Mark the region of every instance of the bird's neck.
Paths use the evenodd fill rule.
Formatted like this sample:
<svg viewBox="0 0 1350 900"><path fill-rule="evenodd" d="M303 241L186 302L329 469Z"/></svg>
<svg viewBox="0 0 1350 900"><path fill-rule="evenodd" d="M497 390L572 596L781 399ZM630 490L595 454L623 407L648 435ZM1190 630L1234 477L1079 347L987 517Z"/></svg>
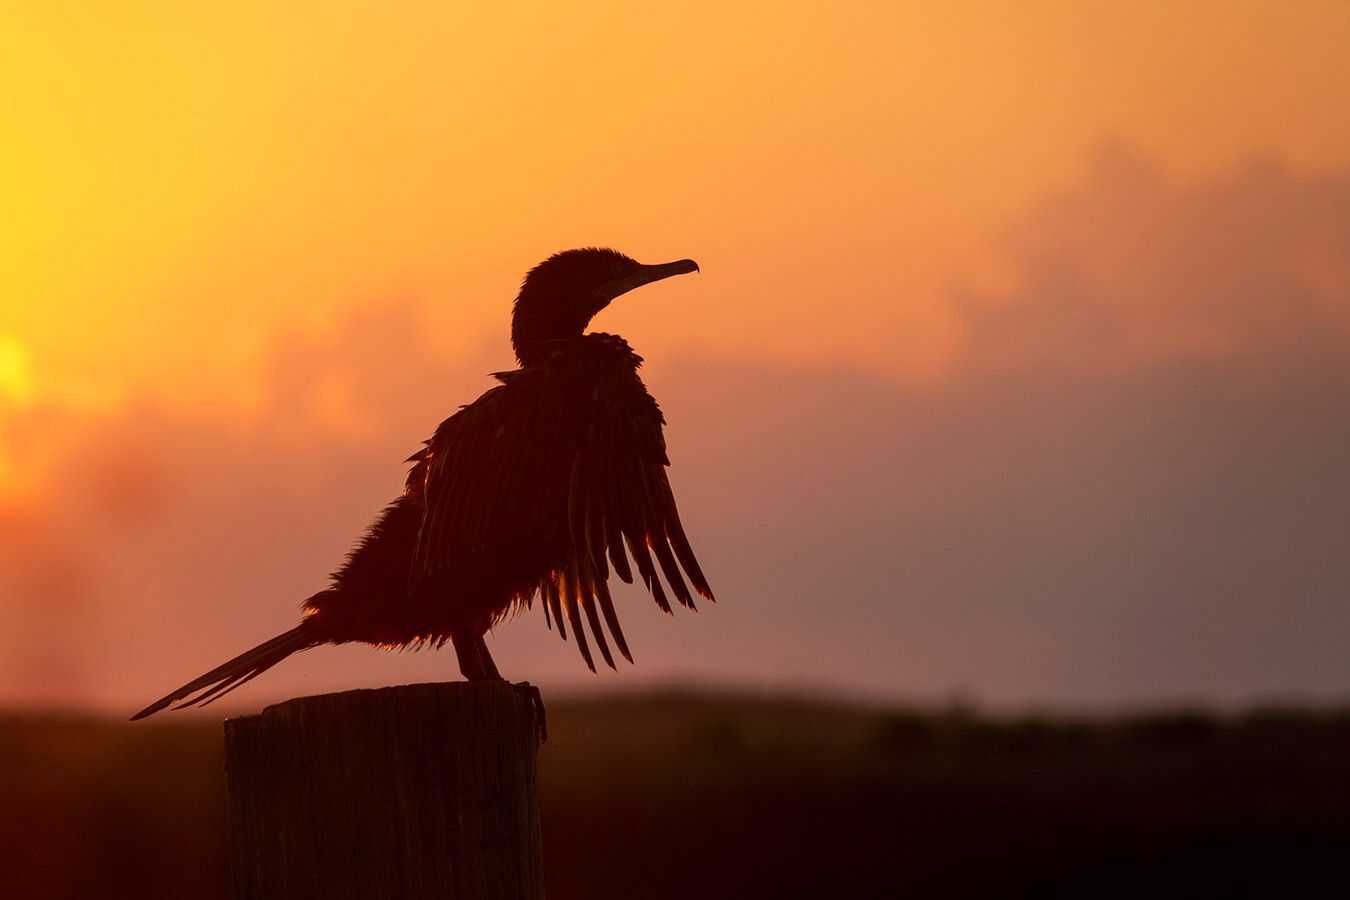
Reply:
<svg viewBox="0 0 1350 900"><path fill-rule="evenodd" d="M581 304L562 302L552 298L534 297L523 294L517 299L513 313L511 338L516 357L524 367L546 361L558 345L558 341L573 340L581 337L595 312Z"/></svg>

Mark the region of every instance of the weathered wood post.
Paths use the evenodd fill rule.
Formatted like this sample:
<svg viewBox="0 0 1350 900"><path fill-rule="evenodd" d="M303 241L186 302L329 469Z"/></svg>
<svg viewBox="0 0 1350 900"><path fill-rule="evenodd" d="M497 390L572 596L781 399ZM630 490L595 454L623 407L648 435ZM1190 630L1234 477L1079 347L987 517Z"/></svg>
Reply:
<svg viewBox="0 0 1350 900"><path fill-rule="evenodd" d="M236 900L284 898L382 898L478 900L538 900L544 896L541 841L536 790L536 759L540 732L531 700L508 684L458 682L354 691L296 699L266 708L261 714L225 721L225 736L232 889Z"/></svg>

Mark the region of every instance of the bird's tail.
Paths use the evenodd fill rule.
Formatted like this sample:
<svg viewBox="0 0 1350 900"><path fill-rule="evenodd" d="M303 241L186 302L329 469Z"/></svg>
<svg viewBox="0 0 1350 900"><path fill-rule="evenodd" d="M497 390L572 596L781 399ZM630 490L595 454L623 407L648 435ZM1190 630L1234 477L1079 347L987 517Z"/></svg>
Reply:
<svg viewBox="0 0 1350 900"><path fill-rule="evenodd" d="M133 721L149 716L183 699L175 709L211 702L260 674L294 653L322 642L309 622L302 624L263 643L191 681L132 716ZM198 691L202 691L195 698L183 700Z"/></svg>

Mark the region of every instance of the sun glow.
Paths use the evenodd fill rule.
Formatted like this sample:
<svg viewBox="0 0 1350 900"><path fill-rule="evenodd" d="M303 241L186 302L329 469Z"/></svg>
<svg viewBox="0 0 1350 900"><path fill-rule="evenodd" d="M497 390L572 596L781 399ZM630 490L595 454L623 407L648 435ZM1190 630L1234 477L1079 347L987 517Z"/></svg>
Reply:
<svg viewBox="0 0 1350 900"><path fill-rule="evenodd" d="M34 387L30 357L25 347L10 335L0 334L0 401L10 405L26 405L33 395Z"/></svg>

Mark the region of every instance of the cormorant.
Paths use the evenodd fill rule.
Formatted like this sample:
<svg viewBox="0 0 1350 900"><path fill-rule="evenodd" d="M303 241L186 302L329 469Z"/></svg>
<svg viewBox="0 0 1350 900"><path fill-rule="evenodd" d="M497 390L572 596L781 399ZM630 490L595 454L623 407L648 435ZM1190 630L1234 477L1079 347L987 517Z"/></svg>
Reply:
<svg viewBox="0 0 1350 900"><path fill-rule="evenodd" d="M615 667L605 627L620 654L633 661L606 585L610 570L631 584L634 567L662 611L671 612L670 598L692 609L694 591L711 601L712 593L683 531L665 469L664 417L637 374L642 361L620 336L583 332L593 317L618 296L650 282L699 269L692 260L645 266L614 250L593 248L559 252L528 272L514 304L511 337L520 368L494 375L501 382L443 422L413 457L403 493L380 514L331 578L330 586L305 600L301 624L193 680L133 716L138 720L181 700L177 708L212 701L301 650L328 643L362 642L389 648L453 643L461 673L470 681L501 680L483 637L489 628L539 598L547 621L566 639L569 628L587 665L595 672L586 626L606 664Z"/></svg>

